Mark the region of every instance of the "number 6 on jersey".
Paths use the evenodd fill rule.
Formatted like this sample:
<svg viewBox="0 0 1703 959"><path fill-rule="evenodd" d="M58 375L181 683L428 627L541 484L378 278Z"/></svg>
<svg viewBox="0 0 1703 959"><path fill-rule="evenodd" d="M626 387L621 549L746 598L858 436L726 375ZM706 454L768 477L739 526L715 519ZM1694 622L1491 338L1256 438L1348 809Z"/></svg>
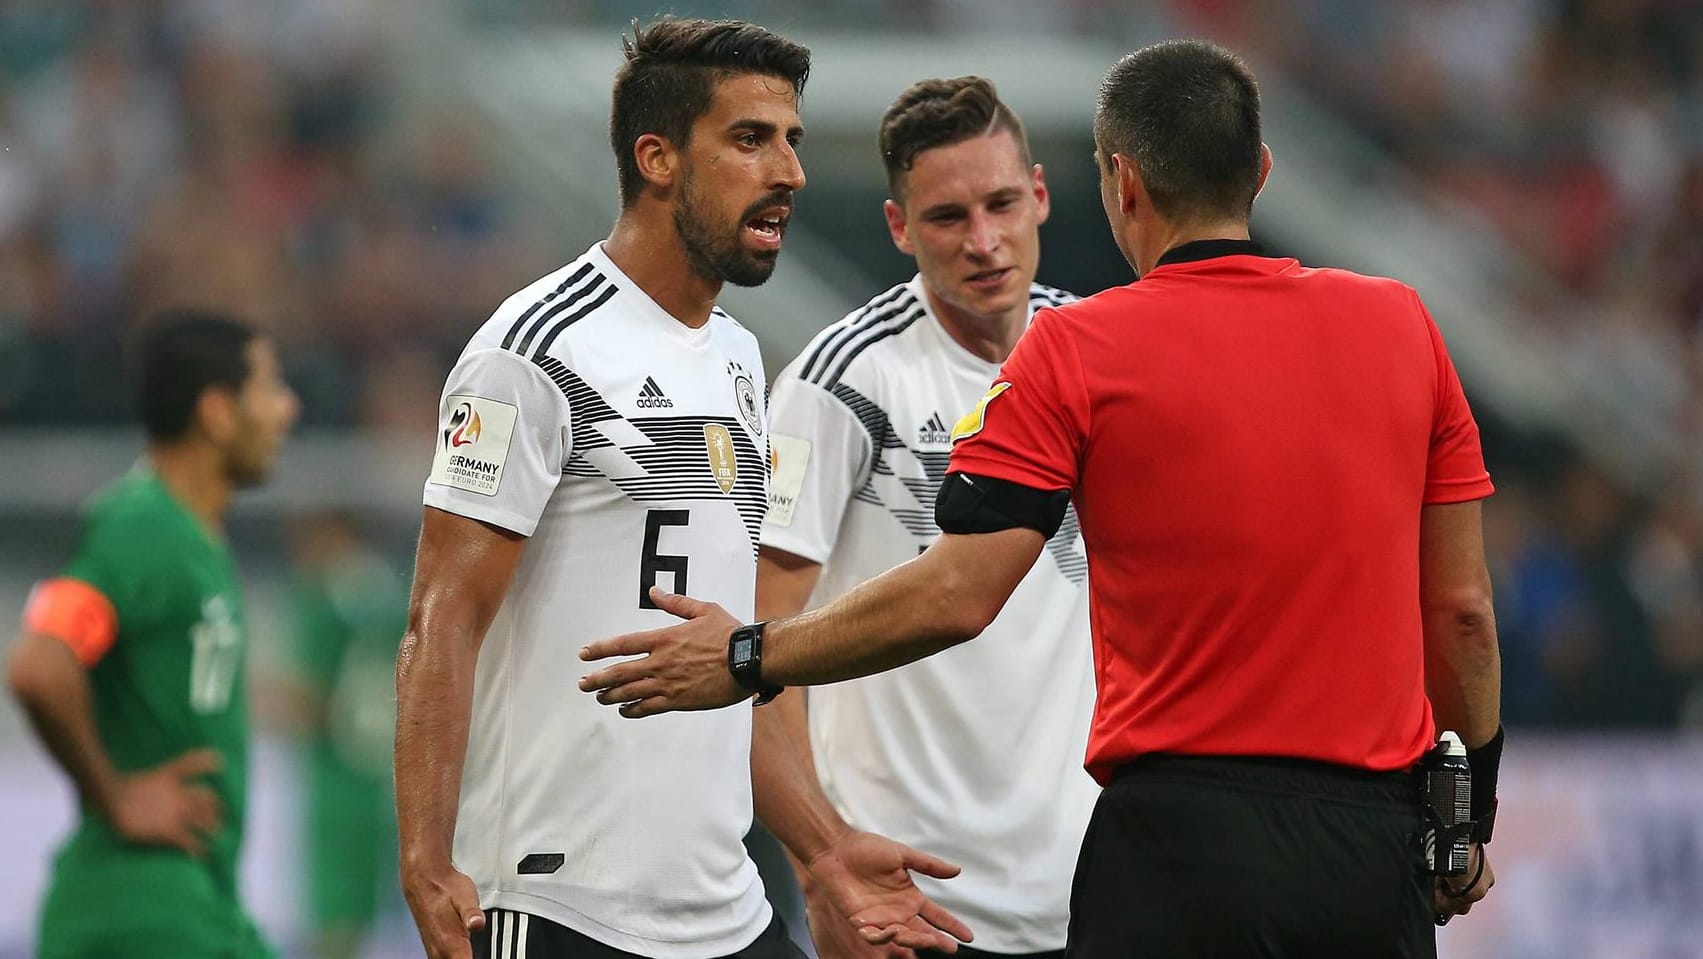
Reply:
<svg viewBox="0 0 1703 959"><path fill-rule="evenodd" d="M640 609L658 609L649 596L649 589L656 584L659 570L669 572L674 578L669 591L678 594L687 594L688 556L657 553L661 531L664 526L685 526L689 523L690 511L685 509L654 509L647 511L645 532L640 566L639 605Z"/></svg>

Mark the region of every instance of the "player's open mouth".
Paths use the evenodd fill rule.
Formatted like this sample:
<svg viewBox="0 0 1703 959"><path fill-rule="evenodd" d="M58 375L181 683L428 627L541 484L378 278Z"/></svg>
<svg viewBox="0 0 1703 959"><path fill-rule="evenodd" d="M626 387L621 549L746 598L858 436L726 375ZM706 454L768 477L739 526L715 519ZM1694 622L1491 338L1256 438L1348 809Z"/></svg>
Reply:
<svg viewBox="0 0 1703 959"><path fill-rule="evenodd" d="M1014 272L1014 268L1003 268L999 269L983 271L970 275L966 280L971 286L981 289L995 289L1003 285L1007 278Z"/></svg>
<svg viewBox="0 0 1703 959"><path fill-rule="evenodd" d="M774 209L762 213L745 221L745 229L761 246L779 247L789 214L786 210Z"/></svg>

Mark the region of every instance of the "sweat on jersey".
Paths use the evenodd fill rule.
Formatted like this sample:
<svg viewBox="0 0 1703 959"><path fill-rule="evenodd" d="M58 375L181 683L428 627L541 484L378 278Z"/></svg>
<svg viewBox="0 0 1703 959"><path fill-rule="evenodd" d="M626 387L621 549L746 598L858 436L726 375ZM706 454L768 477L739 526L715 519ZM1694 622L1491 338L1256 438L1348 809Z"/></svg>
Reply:
<svg viewBox="0 0 1703 959"><path fill-rule="evenodd" d="M809 690L809 724L818 777L841 814L853 825L889 836L963 866L962 874L946 882L915 876L919 888L976 930L976 949L1011 954L1058 950L1066 944L1071 876L1098 789L1082 769L1094 692L1083 549L1073 511L995 620L977 639L897 670ZM775 468L762 543L824 565L811 605L818 605L916 555L939 536L932 509L948 464L950 429L982 396L999 369L956 343L931 312L919 277L886 291L823 332L777 377L770 409ZM1031 289L1031 310L1074 300L1072 295L1037 284Z"/></svg>
<svg viewBox="0 0 1703 959"><path fill-rule="evenodd" d="M575 686L586 670L577 651L590 640L678 623L645 595L652 584L719 604L742 620L753 616L756 539L768 496L763 371L755 338L719 308L696 330L668 315L609 260L600 245L510 297L472 338L443 389L435 462L424 492L424 504L529 536L520 565L480 650L453 857L480 890L481 906L537 914L616 948L657 959L700 959L732 953L754 941L770 921L770 906L740 839L752 824L749 705L628 721Z"/></svg>

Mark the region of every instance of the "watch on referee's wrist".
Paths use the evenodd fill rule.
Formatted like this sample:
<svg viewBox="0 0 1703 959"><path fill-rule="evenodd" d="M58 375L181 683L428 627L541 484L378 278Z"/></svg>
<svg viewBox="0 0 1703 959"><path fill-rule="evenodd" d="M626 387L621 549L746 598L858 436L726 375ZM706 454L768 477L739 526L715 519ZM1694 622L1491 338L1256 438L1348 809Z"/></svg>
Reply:
<svg viewBox="0 0 1703 959"><path fill-rule="evenodd" d="M761 673L763 638L767 622L760 622L739 627L730 634L727 656L729 672L739 685L757 697L755 705L763 705L771 701L783 691L784 687L766 682Z"/></svg>

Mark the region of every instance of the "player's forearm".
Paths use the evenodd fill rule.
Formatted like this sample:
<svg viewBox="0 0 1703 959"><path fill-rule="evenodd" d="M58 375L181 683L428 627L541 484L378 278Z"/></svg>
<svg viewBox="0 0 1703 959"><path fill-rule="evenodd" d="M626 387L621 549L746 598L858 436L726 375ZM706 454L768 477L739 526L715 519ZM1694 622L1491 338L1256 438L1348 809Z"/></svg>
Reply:
<svg viewBox="0 0 1703 959"><path fill-rule="evenodd" d="M1426 666L1426 689L1439 730L1455 729L1469 748L1479 747L1493 738L1500 722L1500 660L1494 616L1487 588L1480 597L1469 596L1455 602L1430 606L1425 610Z"/></svg>
<svg viewBox="0 0 1703 959"><path fill-rule="evenodd" d="M49 637L27 636L20 640L8 662L8 682L14 695L24 709L38 738L73 782L83 803L111 822L122 778L100 740L93 716L92 700L86 671L67 646Z"/></svg>
<svg viewBox="0 0 1703 959"><path fill-rule="evenodd" d="M394 763L400 850L404 867L446 865L450 858L469 728L476 650L466 637L427 635L412 630L405 636L398 656L397 679L398 708Z"/></svg>
<svg viewBox="0 0 1703 959"><path fill-rule="evenodd" d="M850 829L823 793L809 759L801 752L780 708L796 708L803 690L792 690L754 712L752 759L753 797L757 817L798 861L808 864Z"/></svg>

